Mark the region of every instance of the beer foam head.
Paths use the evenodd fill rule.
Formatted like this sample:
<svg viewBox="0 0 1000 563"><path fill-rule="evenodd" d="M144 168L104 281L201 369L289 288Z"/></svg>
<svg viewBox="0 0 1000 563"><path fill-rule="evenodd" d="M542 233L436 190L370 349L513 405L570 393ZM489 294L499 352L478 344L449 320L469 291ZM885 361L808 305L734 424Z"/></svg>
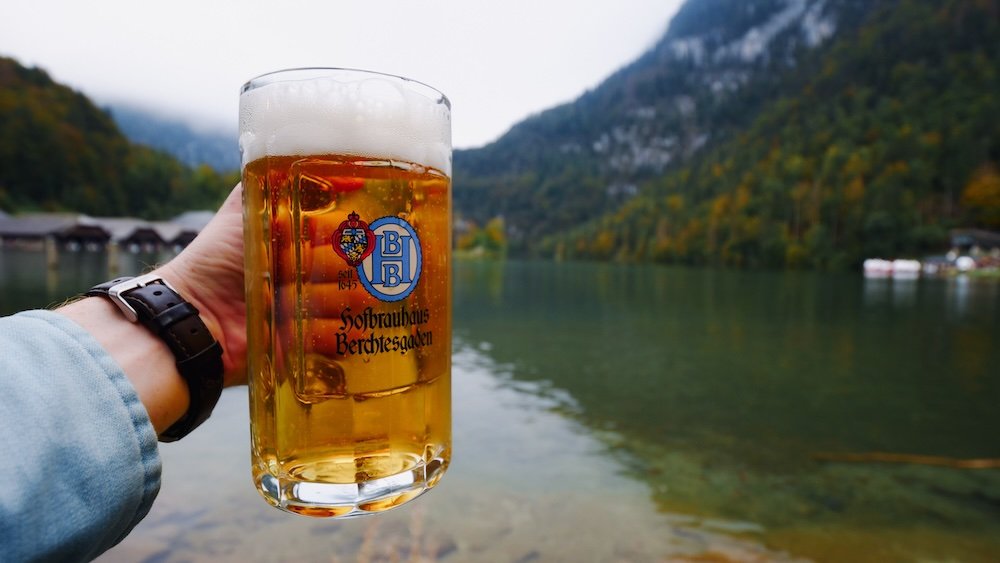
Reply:
<svg viewBox="0 0 1000 563"><path fill-rule="evenodd" d="M451 133L450 104L446 97L429 86L403 78L371 72L342 69L298 69L268 74L254 79L244 85L240 100L240 148L244 165L264 156L346 154L381 159L402 160L434 168L451 176Z"/></svg>

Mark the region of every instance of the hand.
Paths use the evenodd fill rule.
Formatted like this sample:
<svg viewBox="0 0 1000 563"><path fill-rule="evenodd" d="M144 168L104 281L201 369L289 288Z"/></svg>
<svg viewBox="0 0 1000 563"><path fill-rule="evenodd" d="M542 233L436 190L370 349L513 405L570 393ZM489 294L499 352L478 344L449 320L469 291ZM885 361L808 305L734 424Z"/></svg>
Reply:
<svg viewBox="0 0 1000 563"><path fill-rule="evenodd" d="M244 285L244 256L242 212L242 187L238 183L211 221L188 247L172 260L155 271L200 311L201 317L223 348L224 380L226 386L246 384L246 315Z"/></svg>

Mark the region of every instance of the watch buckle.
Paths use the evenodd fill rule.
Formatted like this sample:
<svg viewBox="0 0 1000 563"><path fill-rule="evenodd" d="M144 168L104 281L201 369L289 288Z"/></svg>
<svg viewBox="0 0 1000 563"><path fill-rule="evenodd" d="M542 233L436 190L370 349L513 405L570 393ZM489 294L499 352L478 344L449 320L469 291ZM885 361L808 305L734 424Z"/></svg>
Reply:
<svg viewBox="0 0 1000 563"><path fill-rule="evenodd" d="M113 286L108 289L108 296L130 322L134 323L138 322L138 314L134 308L124 299L124 294L135 289L157 283L163 285L169 289L176 291L161 277L155 274L147 274L136 277L124 281Z"/></svg>

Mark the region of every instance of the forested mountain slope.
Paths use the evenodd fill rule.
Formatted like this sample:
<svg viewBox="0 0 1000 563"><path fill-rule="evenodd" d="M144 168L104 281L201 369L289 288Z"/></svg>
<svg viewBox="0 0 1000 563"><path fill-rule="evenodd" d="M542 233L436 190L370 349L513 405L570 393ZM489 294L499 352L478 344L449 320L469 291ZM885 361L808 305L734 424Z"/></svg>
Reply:
<svg viewBox="0 0 1000 563"><path fill-rule="evenodd" d="M455 154L457 211L478 224L501 214L514 251L564 257L777 266L850 267L866 256L914 254L941 248L951 226L1000 226L1000 105L997 101L1000 35L996 0L759 0L689 0L675 17L663 39L649 52L576 101L527 119L491 146Z"/></svg>
<svg viewBox="0 0 1000 563"><path fill-rule="evenodd" d="M54 81L41 69L24 67L14 60L0 57L0 208L6 212L28 210L67 210L99 215L129 215L152 219L165 218L189 209L215 209L236 180L234 175L224 177L208 167L189 168L165 153L128 142L109 115L94 105L86 96Z"/></svg>

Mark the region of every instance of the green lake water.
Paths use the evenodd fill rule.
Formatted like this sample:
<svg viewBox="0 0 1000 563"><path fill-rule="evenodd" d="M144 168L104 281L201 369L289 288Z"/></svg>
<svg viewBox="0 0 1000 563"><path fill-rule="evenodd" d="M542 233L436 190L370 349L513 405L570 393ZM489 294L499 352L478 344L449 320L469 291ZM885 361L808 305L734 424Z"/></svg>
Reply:
<svg viewBox="0 0 1000 563"><path fill-rule="evenodd" d="M1000 556L1000 470L819 460L820 454L890 453L963 459L1000 457L1000 283L971 279L869 280L850 274L746 272L641 266L512 262L457 262L455 275L454 464L439 486L419 500L380 516L350 521L314 520L279 512L261 501L250 482L246 389L227 389L211 421L181 443L161 445L164 485L149 517L100 561L789 561L996 561ZM86 253L64 256L56 271L47 271L41 254L0 251L0 312L49 305L108 277L106 256ZM128 274L157 258L123 255L118 270Z"/></svg>

